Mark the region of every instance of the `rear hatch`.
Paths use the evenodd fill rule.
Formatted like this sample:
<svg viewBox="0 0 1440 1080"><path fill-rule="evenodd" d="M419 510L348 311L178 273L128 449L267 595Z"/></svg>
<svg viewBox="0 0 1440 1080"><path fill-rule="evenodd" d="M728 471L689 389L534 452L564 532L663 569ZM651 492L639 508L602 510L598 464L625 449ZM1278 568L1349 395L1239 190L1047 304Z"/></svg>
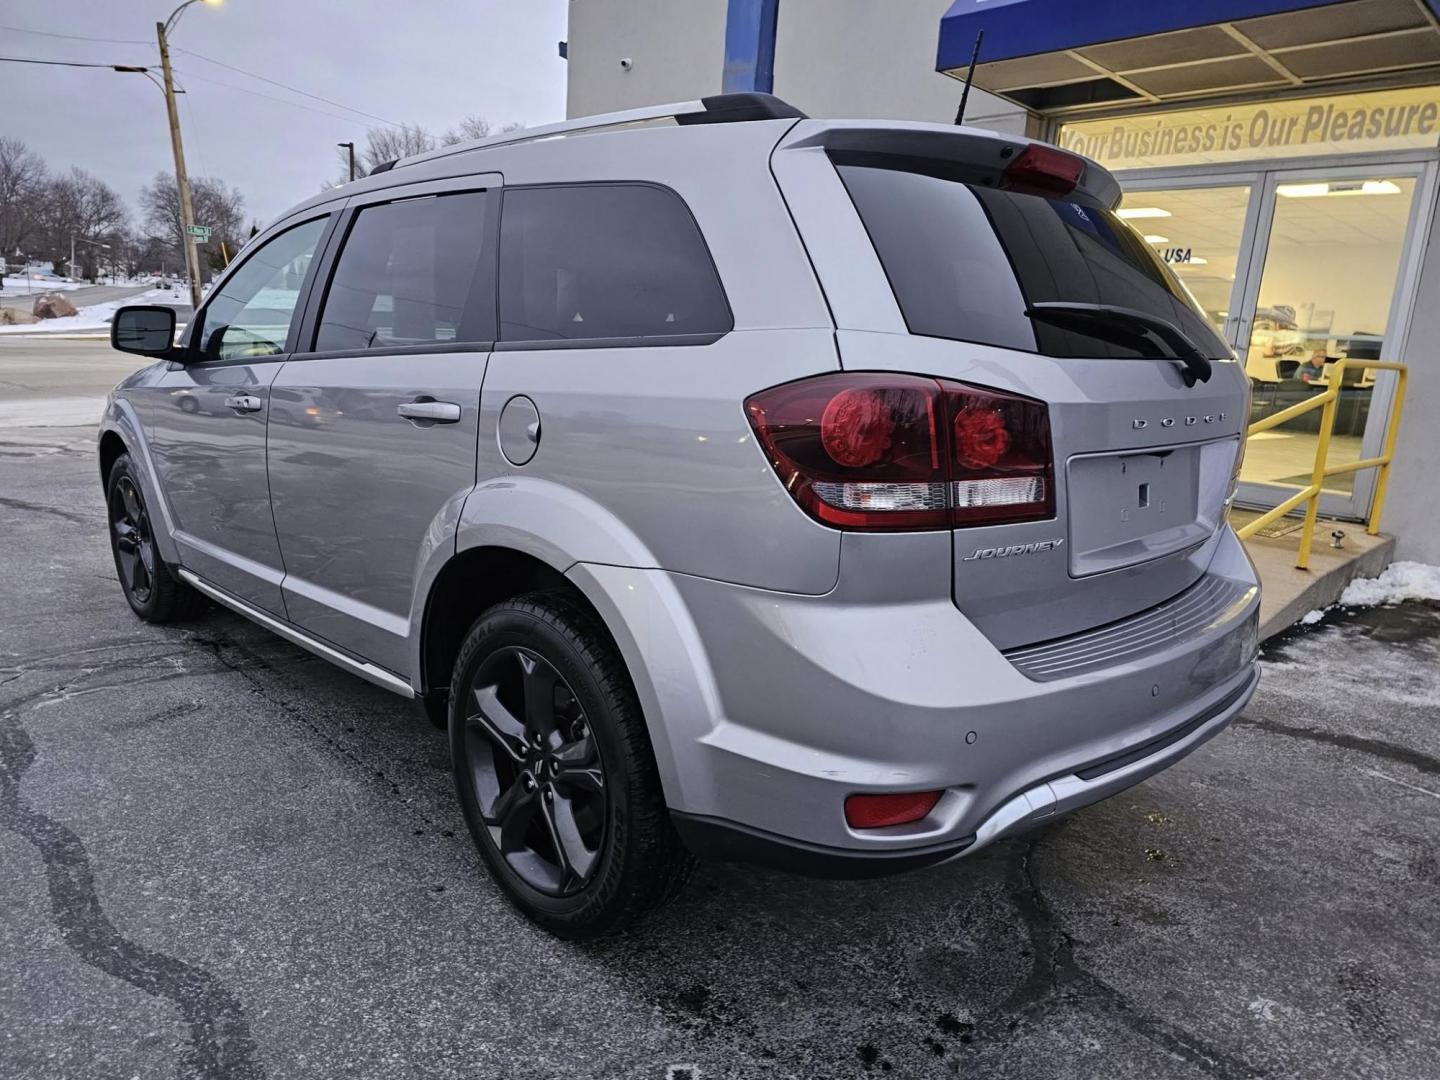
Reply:
<svg viewBox="0 0 1440 1080"><path fill-rule="evenodd" d="M1008 181L952 161L868 151L829 154L879 257L909 334L839 330L841 364L847 369L909 372L1002 391L1044 403L1054 466L1047 495L1054 515L979 522L953 531L954 596L957 604L1000 649L1058 638L1130 616L1180 594L1204 574L1233 489L1247 402L1246 381L1229 350L1185 288L1144 239L1098 199L1074 189L1077 170L1096 166L1045 148L1040 171ZM1001 456L987 475L1003 478L1009 459ZM949 432L954 447L966 432Z"/></svg>

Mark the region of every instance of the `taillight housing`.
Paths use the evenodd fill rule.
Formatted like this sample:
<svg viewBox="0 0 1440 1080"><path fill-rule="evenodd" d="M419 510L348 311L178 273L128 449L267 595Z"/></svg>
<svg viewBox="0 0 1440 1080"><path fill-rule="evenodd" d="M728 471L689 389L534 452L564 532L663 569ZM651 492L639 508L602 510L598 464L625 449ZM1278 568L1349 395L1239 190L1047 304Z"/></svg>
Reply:
<svg viewBox="0 0 1440 1080"><path fill-rule="evenodd" d="M824 375L770 388L746 399L746 411L760 443L790 496L811 516L825 525L854 530L929 530L1044 519L1054 517L1054 475L1048 411L1044 403L1002 391L913 375L861 372Z"/></svg>

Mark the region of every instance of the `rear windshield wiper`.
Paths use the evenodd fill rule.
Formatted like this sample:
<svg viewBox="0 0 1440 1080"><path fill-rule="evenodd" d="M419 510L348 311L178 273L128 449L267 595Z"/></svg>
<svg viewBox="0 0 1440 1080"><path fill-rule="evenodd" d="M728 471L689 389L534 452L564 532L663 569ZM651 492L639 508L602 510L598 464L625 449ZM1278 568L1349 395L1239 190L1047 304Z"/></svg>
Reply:
<svg viewBox="0 0 1440 1080"><path fill-rule="evenodd" d="M1169 321L1149 313L1116 305L1060 302L1032 303L1024 314L1032 318L1091 335L1116 339L1117 333L1124 336L1117 343L1134 346L1136 340L1149 341L1147 332L1166 346L1184 367L1183 377L1187 387L1199 382L1208 382L1212 372L1211 361L1181 329ZM1096 333L1108 329L1110 335Z"/></svg>

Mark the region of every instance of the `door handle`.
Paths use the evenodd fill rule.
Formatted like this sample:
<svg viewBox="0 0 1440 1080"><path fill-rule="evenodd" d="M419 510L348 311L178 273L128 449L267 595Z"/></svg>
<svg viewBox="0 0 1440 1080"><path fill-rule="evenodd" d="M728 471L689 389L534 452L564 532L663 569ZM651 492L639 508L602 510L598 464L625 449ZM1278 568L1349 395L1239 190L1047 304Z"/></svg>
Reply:
<svg viewBox="0 0 1440 1080"><path fill-rule="evenodd" d="M398 405L397 412L400 417L414 421L427 421L433 423L457 423L461 417L461 407L458 403L430 400L419 400Z"/></svg>
<svg viewBox="0 0 1440 1080"><path fill-rule="evenodd" d="M241 413L257 412L263 407L263 401L258 397L247 395L238 395L225 398L225 406Z"/></svg>

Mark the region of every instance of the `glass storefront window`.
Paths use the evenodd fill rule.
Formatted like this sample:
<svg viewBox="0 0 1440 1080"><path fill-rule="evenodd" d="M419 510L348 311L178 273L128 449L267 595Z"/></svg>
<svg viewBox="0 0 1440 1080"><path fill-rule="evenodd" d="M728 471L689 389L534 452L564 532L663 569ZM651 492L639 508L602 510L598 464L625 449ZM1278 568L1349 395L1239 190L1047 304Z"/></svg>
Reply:
<svg viewBox="0 0 1440 1080"><path fill-rule="evenodd" d="M1223 334L1244 234L1246 212L1251 190L1249 185L1127 191L1117 214L1135 228L1174 271L1217 330Z"/></svg>
<svg viewBox="0 0 1440 1080"><path fill-rule="evenodd" d="M1329 460L1333 465L1359 459L1376 374L1357 361L1391 358L1386 332L1416 184L1414 178L1377 175L1368 178L1279 182L1264 267L1244 357L1253 388L1252 419L1259 419L1328 388L1334 361L1343 357L1355 362L1347 363ZM1291 485L1308 484L1320 417L1318 409L1250 440L1242 476L1245 481ZM1333 477L1327 483L1334 491L1351 492L1353 474Z"/></svg>

